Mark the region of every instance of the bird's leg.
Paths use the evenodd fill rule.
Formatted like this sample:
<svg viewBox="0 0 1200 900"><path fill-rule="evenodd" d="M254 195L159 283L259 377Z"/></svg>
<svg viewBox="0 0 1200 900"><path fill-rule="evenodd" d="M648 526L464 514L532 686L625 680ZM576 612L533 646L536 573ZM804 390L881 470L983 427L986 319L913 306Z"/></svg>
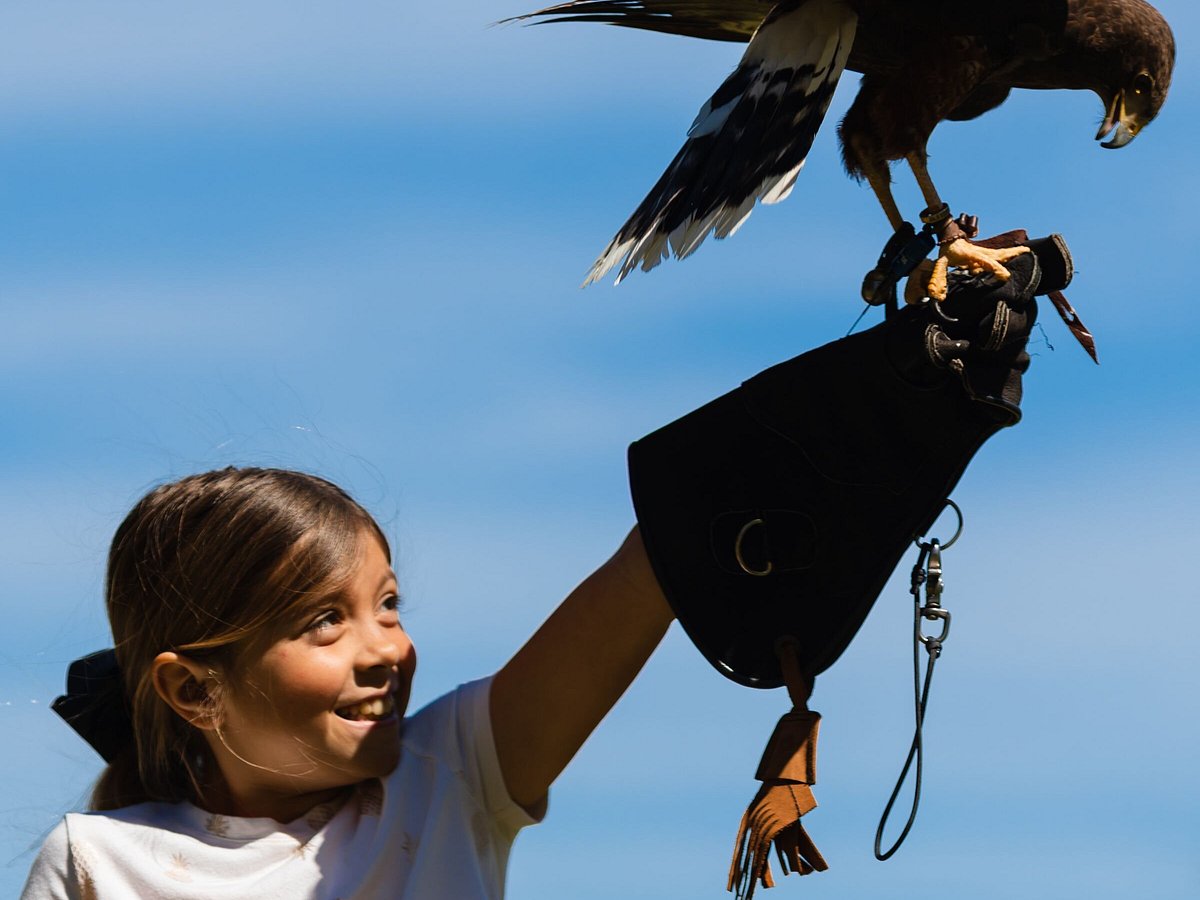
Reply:
<svg viewBox="0 0 1200 900"><path fill-rule="evenodd" d="M927 284L927 295L938 301L944 300L947 292L947 272L950 266L964 269L971 275L990 274L1005 282L1011 275L1002 263L1029 251L1026 247L991 249L972 244L955 224L929 176L925 162L926 156L923 151L908 153L907 158L927 205L926 214L935 215L941 210L947 210L939 228L939 254Z"/></svg>
<svg viewBox="0 0 1200 900"><path fill-rule="evenodd" d="M900 212L892 194L890 176L886 164L880 165L873 163L863 163L862 168L867 180L891 225L893 231L899 231L905 224L905 220Z"/></svg>
<svg viewBox="0 0 1200 900"><path fill-rule="evenodd" d="M944 204L927 171L925 152L912 152L907 155L907 159L929 210L935 210Z"/></svg>
<svg viewBox="0 0 1200 900"><path fill-rule="evenodd" d="M892 193L890 175L887 165L864 161L860 164L863 172L894 232L898 232L908 224L901 213ZM925 295L933 264L924 259L910 275L904 290L905 303L914 304L921 302ZM864 154L864 160L870 158Z"/></svg>

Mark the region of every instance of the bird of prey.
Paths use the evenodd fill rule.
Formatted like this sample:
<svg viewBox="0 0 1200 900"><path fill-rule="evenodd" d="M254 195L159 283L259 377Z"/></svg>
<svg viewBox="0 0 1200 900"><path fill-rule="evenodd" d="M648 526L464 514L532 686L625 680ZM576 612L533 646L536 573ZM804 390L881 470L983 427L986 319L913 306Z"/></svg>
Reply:
<svg viewBox="0 0 1200 900"><path fill-rule="evenodd" d="M720 239L734 234L758 201L769 204L783 200L795 184L844 68L863 74L859 91L838 129L847 173L870 184L894 230L906 223L891 193L890 162L906 159L926 201L925 221L939 222L940 251L926 292L936 299L944 298L946 269L950 265L1007 278L1004 261L1023 249L996 251L975 246L957 229L926 169L926 144L941 120L970 120L1000 105L1013 88L1092 90L1106 110L1096 138L1107 148L1125 147L1158 114L1169 88L1175 57L1173 34L1162 16L1144 0L571 0L517 18L541 22L590 21L716 40L749 42L739 65L700 110L679 153L593 266L584 284L596 281L619 263L617 283L636 267L649 270L671 254L684 259L711 233Z"/></svg>

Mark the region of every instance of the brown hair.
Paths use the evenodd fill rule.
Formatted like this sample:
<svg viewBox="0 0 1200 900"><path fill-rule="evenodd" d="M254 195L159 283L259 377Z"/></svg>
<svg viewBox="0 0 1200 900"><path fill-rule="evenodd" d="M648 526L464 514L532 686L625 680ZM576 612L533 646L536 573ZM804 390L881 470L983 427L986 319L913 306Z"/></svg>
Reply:
<svg viewBox="0 0 1200 900"><path fill-rule="evenodd" d="M113 809L151 800L203 802L203 769L210 754L200 731L180 717L160 698L153 685L151 664L158 654L168 650L235 672L239 655L282 613L315 597L335 593L350 576L364 530L376 536L388 554L388 542L371 516L339 487L319 477L289 470L233 467L183 478L150 491L131 511L116 531L109 553L105 601L133 721L134 741L114 759L97 783L90 803L93 810ZM219 705L219 693L211 692L209 701Z"/></svg>

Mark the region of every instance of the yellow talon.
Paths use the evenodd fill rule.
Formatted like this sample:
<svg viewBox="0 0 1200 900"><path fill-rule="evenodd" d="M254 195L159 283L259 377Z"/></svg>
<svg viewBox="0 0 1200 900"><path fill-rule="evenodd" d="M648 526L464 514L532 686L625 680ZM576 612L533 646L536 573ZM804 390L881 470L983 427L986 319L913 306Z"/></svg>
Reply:
<svg viewBox="0 0 1200 900"><path fill-rule="evenodd" d="M945 301L948 290L948 283L947 279L949 264L947 256L940 253L934 264L927 286L927 293L930 298L938 302Z"/></svg>
<svg viewBox="0 0 1200 900"><path fill-rule="evenodd" d="M1007 281L1011 275L1003 263L1030 251L1028 247L1016 247L995 249L978 246L962 237L941 248L928 280L926 289L929 297L939 302L946 298L948 288L947 273L949 268L963 269L972 276L991 275L1002 281ZM906 300L911 294L906 290Z"/></svg>
<svg viewBox="0 0 1200 900"><path fill-rule="evenodd" d="M924 301L928 295L928 286L935 270L935 262L926 259L921 261L915 269L910 273L904 289L904 299L907 305L917 305Z"/></svg>

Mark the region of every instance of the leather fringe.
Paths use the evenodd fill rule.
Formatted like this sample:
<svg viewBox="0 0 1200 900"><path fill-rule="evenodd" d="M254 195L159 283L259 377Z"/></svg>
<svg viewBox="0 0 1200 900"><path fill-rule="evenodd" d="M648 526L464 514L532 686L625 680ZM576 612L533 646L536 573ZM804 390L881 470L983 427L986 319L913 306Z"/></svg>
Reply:
<svg viewBox="0 0 1200 900"><path fill-rule="evenodd" d="M775 885L770 866L769 851L773 841L783 876L796 872L802 875L827 869L827 864L799 821L800 809L816 807L811 790L807 785L764 785L744 816L735 847L735 856L726 889L735 891L739 900L750 900L758 883L768 889Z"/></svg>
<svg viewBox="0 0 1200 900"><path fill-rule="evenodd" d="M816 781L816 746L821 715L807 709L806 701L811 690L811 679L802 676L793 647L780 647L781 663L794 709L780 719L764 751L755 777L763 783L743 816L736 840L727 885L727 891L736 891L737 900L750 900L758 883L767 889L775 886L770 867L770 851L773 843L783 876L796 872L803 875L828 869L828 865L800 822L801 817L818 806L810 788Z"/></svg>

